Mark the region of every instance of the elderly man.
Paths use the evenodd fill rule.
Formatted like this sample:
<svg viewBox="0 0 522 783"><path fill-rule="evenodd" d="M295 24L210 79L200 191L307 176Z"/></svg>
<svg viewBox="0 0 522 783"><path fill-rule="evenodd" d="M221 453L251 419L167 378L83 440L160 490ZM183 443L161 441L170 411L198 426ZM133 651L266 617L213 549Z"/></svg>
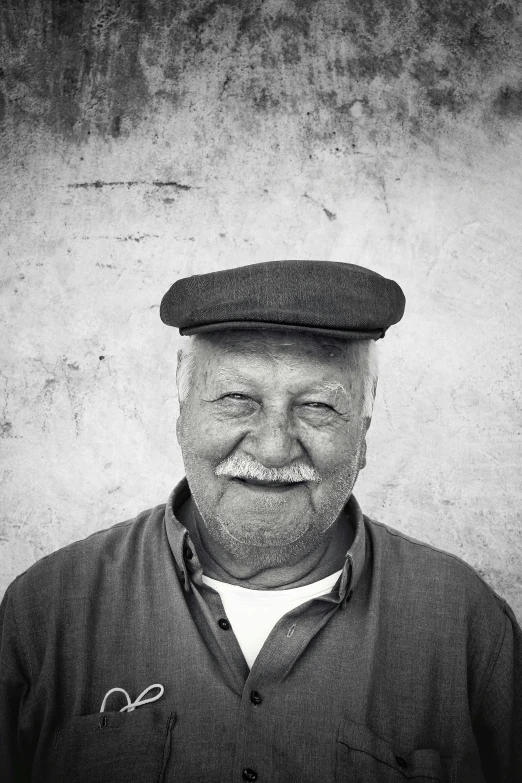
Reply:
<svg viewBox="0 0 522 783"><path fill-rule="evenodd" d="M187 476L166 503L46 557L12 583L2 605L0 728L1 782L22 781L237 783L302 783L396 781L522 782L521 632L508 605L464 562L364 517L351 491L365 460L365 438L370 422L377 377L375 341L403 316L404 298L398 285L367 269L347 264L287 261L253 265L177 281L162 300L161 319L192 337L177 364L180 411L177 428Z"/></svg>

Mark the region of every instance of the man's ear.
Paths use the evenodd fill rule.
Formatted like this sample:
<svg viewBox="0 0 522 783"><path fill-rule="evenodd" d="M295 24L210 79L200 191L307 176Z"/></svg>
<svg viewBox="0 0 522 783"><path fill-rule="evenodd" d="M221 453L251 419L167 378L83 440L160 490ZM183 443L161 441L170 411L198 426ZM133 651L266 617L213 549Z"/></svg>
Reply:
<svg viewBox="0 0 522 783"><path fill-rule="evenodd" d="M178 349L177 354L177 359L176 376L176 380L177 378L182 359L182 355L183 353L182 349Z"/></svg>
<svg viewBox="0 0 522 783"><path fill-rule="evenodd" d="M176 384L178 395L178 401L180 410L181 412L182 403L179 397L179 370L181 365L182 357L182 349L177 350L177 356L176 379Z"/></svg>
<svg viewBox="0 0 522 783"><path fill-rule="evenodd" d="M363 424L362 441L359 456L359 470L362 470L366 465L367 444L366 439L366 435L371 423L371 416L365 416Z"/></svg>
<svg viewBox="0 0 522 783"><path fill-rule="evenodd" d="M359 471L363 469L366 465L366 456L367 450L366 437L364 434L362 442L359 457Z"/></svg>

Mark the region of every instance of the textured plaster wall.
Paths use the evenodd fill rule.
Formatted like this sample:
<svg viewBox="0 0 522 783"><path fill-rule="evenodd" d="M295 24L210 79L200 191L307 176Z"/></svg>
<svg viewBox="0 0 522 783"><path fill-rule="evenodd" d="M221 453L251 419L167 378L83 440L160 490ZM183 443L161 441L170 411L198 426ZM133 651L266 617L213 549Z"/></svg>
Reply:
<svg viewBox="0 0 522 783"><path fill-rule="evenodd" d="M157 0L4 0L1 12L1 342L0 415L2 490L0 533L0 589L36 559L69 542L164 501L183 470L174 430L177 407L174 373L178 336L159 321L160 296L178 276L274 258L320 258L361 263L400 281L408 300L405 318L381 343L381 378L369 445L369 460L355 491L367 514L468 560L512 605L522 620L521 420L522 68L521 5L509 0L265 0L216 2Z"/></svg>

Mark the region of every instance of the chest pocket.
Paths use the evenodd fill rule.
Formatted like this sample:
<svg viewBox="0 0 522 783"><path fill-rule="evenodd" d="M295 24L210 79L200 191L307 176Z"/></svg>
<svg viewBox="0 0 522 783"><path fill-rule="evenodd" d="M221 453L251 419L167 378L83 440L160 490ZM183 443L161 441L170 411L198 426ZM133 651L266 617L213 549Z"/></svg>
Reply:
<svg viewBox="0 0 522 783"><path fill-rule="evenodd" d="M128 783L161 783L170 752L171 733L175 720L175 714L167 709L148 706L127 713L107 712L72 718L57 732L54 750L51 757L48 780L54 783L115 783L121 781Z"/></svg>
<svg viewBox="0 0 522 783"><path fill-rule="evenodd" d="M336 782L346 781L352 783L406 783L411 780L417 783L448 783L450 779L447 760L441 758L439 752L433 749L418 749L406 755L395 750L391 745L374 734L362 725L347 720L341 727L337 737L336 760Z"/></svg>

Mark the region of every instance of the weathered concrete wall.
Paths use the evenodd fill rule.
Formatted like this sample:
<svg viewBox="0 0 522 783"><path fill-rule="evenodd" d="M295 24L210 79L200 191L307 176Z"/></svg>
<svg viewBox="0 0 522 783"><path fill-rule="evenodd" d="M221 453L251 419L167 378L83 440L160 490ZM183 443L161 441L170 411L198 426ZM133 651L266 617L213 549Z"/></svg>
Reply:
<svg viewBox="0 0 522 783"><path fill-rule="evenodd" d="M178 275L274 258L323 258L361 263L399 280L408 300L405 318L381 343L382 376L369 445L369 462L355 492L368 514L463 557L480 571L522 617L521 428L522 61L520 3L488 0L267 0L215 2L158 0L4 0L2 7L2 265L1 432L3 501L0 531L0 590L37 557L164 500L183 471L173 429L177 410L174 374L177 335L159 322L158 307L162 294Z"/></svg>

